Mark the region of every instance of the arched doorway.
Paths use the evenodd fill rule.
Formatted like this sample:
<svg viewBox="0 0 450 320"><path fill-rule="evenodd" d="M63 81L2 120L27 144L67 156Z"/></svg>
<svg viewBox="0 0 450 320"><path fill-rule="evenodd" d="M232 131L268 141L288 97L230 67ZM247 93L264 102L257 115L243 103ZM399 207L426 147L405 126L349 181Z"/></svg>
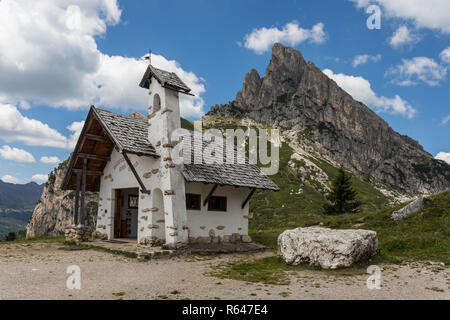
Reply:
<svg viewBox="0 0 450 320"><path fill-rule="evenodd" d="M153 210L152 215L152 227L153 225L152 236L153 236L165 243L165 232L166 226L165 222L164 203L163 195L162 191L158 188L153 190L152 195Z"/></svg>

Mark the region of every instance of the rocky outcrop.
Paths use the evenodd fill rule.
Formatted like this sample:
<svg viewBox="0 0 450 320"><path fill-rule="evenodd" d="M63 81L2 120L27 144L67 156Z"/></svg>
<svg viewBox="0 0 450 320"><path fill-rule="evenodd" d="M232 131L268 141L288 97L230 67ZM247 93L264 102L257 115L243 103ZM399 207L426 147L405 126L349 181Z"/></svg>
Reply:
<svg viewBox="0 0 450 320"><path fill-rule="evenodd" d="M292 230L286 230L278 237L278 253L287 264L297 265L301 263L307 263L327 269L335 269L341 267L348 267L357 262L370 258L376 254L378 243L377 235L375 231L365 230L334 230L326 228L320 228L311 227L307 228L299 228Z"/></svg>
<svg viewBox="0 0 450 320"><path fill-rule="evenodd" d="M272 56L263 78L254 70L247 74L241 91L237 92L236 99L228 104L212 107L208 115L220 115L228 117L249 118L279 128L283 131L295 131L295 144L304 145L305 150L311 149L316 153L355 172L374 179L378 182L412 193L434 193L450 188L450 166L443 161L434 159L417 141L396 132L381 118L374 112L363 104L355 100L311 62L306 62L300 52L276 43L272 51Z"/></svg>
<svg viewBox="0 0 450 320"><path fill-rule="evenodd" d="M396 221L399 221L407 217L418 213L422 211L423 209L423 197L420 197L415 200L406 206L399 210L392 213L392 219Z"/></svg>
<svg viewBox="0 0 450 320"><path fill-rule="evenodd" d="M49 235L51 236L60 235L64 235L66 228L72 225L72 221L75 191L61 191L61 184L67 169L65 163L63 163L49 175L49 179L45 186L44 190L40 199L34 210L31 218L27 226L27 238ZM94 231L96 223L98 206L98 193L86 192L86 224L90 232Z"/></svg>

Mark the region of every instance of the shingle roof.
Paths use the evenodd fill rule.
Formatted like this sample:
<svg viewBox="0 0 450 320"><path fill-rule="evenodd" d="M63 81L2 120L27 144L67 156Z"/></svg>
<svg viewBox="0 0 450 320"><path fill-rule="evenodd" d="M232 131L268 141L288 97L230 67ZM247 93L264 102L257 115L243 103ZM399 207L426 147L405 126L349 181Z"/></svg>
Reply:
<svg viewBox="0 0 450 320"><path fill-rule="evenodd" d="M232 144L227 149L227 140L220 137L214 137L214 143L217 143L218 148L210 148L213 152L202 152L202 160L195 162L194 155L194 150L205 150L212 142L210 136L203 139L201 134L188 131L183 138L183 153L190 150L190 155L184 156L184 166L183 175L186 181L191 182L198 182L245 187L278 191L279 189L275 183L265 175L260 170L256 165L250 164L244 154L238 152ZM233 154L234 163L227 163L226 159L227 155L227 150L232 150ZM190 137L190 146L187 144L188 140L184 140L186 136ZM215 150L221 153L215 155ZM239 155L241 161L237 161Z"/></svg>
<svg viewBox="0 0 450 320"><path fill-rule="evenodd" d="M148 121L144 119L118 114L105 110L95 108L94 111L103 125L107 128L117 144L121 147L123 151L131 153L153 156L158 156L154 147L148 140Z"/></svg>
<svg viewBox="0 0 450 320"><path fill-rule="evenodd" d="M210 138L206 139L201 139L201 134L186 130L183 136L183 152L187 152L184 158L185 163L182 173L186 181L191 182L197 182L272 190L276 191L280 189L265 175L260 170L256 165L250 164L247 158L236 150L233 146L227 149L227 144L226 140L219 137L215 137L216 141L222 145L221 154L216 156L224 160L220 164L214 161L215 154L208 154L208 152L202 152L202 160L198 163L195 162L194 155L194 151L202 150L203 151L212 143ZM157 156L156 150L148 141L148 124L147 120L139 118L117 114L109 111L94 108L94 111L98 118L107 128L112 137L119 143L125 152L153 156ZM233 150L235 160L239 156L244 160L242 164L232 164L226 163L226 150ZM190 137L191 144L187 144Z"/></svg>
<svg viewBox="0 0 450 320"><path fill-rule="evenodd" d="M170 87L178 91L186 94L190 94L191 89L174 73L163 70L156 68L151 65L149 65L140 83L141 87L148 89L150 83L149 81L152 75L160 82L163 87Z"/></svg>

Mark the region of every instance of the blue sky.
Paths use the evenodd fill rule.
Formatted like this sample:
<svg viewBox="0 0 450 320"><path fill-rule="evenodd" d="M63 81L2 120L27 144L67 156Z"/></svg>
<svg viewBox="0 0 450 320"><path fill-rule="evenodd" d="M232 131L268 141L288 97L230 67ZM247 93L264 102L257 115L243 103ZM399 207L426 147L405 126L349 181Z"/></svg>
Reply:
<svg viewBox="0 0 450 320"><path fill-rule="evenodd" d="M196 92L196 98L182 101L182 114L189 119L197 119L213 105L231 102L241 87L246 72L253 68L263 75L270 58L270 47L276 40L300 50L305 58L312 61L352 95L376 111L397 131L417 140L432 154L450 162L450 92L447 72L450 65L450 3L445 0L399 0L394 3L384 0L355 0L283 1L282 5L277 1L118 1L112 0L74 1L50 1L3 0L0 4L0 177L5 181L24 183L34 180L41 183L57 161L66 159L70 153L90 104L124 113L146 110L146 94L137 84L145 69L145 62L141 59L151 47L153 53L152 60L156 66L176 72ZM370 15L365 9L374 4L381 10L381 29L368 29L366 22Z"/></svg>

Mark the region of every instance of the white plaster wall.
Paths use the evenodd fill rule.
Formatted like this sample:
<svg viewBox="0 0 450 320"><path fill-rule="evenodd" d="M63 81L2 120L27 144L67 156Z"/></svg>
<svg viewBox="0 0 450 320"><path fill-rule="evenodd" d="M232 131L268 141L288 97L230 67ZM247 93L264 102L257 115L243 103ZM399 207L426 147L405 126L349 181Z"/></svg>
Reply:
<svg viewBox="0 0 450 320"><path fill-rule="evenodd" d="M107 234L109 238L113 238L115 199L115 189L139 188L138 234L137 235L138 239L145 236L151 236L152 229L147 227L152 222L151 212L143 212L152 208L152 197L140 191L140 187L135 177L126 163L122 155L115 150L111 153L111 159L105 167L104 174L101 178L100 192L99 197L99 208L97 226L97 231ZM161 160L150 157L140 157L129 154L130 161L132 162L147 189L152 190L160 185L159 168ZM148 178L144 178L145 173L150 173L157 168L159 173L153 174ZM145 215L147 219L142 219Z"/></svg>
<svg viewBox="0 0 450 320"><path fill-rule="evenodd" d="M187 243L188 239L188 235L186 221L184 179L181 173L182 165L174 167L171 158L171 154L172 148L168 146L173 144L171 137L173 131L180 128L181 126L178 92L162 87L156 79L152 78L149 90L149 97L150 101L149 106L149 132L148 137L161 157L160 166L160 181L159 186L164 196L164 209L167 213L165 219L166 233L165 231L166 244L176 246L180 243ZM155 94L159 94L161 101L161 109L155 113L153 109L153 99ZM156 229L154 233L160 235ZM165 194L168 192L172 194Z"/></svg>
<svg viewBox="0 0 450 320"><path fill-rule="evenodd" d="M157 94L159 95L161 104L161 109L157 112L156 112L155 116L149 119L149 126L150 124L149 130L148 139L155 147L159 141L161 143L164 136L165 127L163 119L159 117L162 111L166 105L166 97L165 90L159 83L156 79L153 78L149 87L149 105L148 110L150 115L154 113L153 107L153 103L154 95Z"/></svg>
<svg viewBox="0 0 450 320"><path fill-rule="evenodd" d="M187 222L189 229L189 237L205 237L209 236L209 231L213 229L216 236L231 235L234 233L238 233L242 235L248 235L248 203L242 210L241 206L250 192L250 188L238 188L227 186L218 186L214 193L214 196L223 196L227 197L227 212L211 211L206 210L209 205L203 206L203 202L211 190L213 186L212 184L194 183L186 183L185 187L186 193L201 194L201 210L187 210ZM217 229L218 226L224 226L222 230Z"/></svg>

